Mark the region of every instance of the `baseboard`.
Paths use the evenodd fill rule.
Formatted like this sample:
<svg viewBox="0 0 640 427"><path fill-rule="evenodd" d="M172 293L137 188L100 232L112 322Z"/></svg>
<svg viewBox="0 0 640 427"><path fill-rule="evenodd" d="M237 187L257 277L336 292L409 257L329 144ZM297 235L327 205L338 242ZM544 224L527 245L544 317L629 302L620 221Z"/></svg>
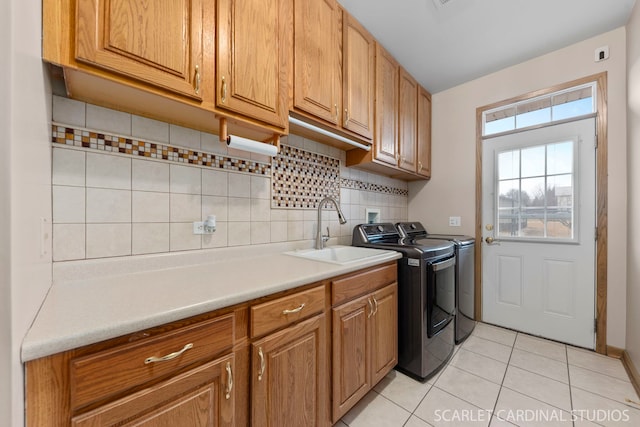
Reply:
<svg viewBox="0 0 640 427"><path fill-rule="evenodd" d="M628 374L632 384L634 387L639 397L640 395L640 374L630 357L627 351L625 349L622 353L622 357L621 359L624 366Z"/></svg>
<svg viewBox="0 0 640 427"><path fill-rule="evenodd" d="M606 354L607 356L619 359L621 359L623 354L625 350L623 349L611 346L607 346L606 349L607 353Z"/></svg>

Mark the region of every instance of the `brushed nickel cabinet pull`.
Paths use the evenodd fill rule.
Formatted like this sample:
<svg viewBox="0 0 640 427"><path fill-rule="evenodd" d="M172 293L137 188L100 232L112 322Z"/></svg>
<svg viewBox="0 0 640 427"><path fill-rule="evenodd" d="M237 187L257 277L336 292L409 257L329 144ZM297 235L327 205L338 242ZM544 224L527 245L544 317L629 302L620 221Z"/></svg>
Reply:
<svg viewBox="0 0 640 427"><path fill-rule="evenodd" d="M224 103L226 102L227 94L227 84L225 78L225 76L222 76L222 95L221 102Z"/></svg>
<svg viewBox="0 0 640 427"><path fill-rule="evenodd" d="M305 307L305 303L302 303L301 305L293 309L286 309L282 311L282 314L286 315L290 314L294 314L299 312Z"/></svg>
<svg viewBox="0 0 640 427"><path fill-rule="evenodd" d="M192 348L193 348L193 344L189 343L184 346L181 350L171 353L161 357L155 357L155 356L145 359L144 363L147 364L166 361L174 359L178 357L188 350Z"/></svg>
<svg viewBox="0 0 640 427"><path fill-rule="evenodd" d="M231 398L231 392L233 388L233 379L232 370L230 362L226 362L227 382L227 388L225 392L225 396L227 400Z"/></svg>
<svg viewBox="0 0 640 427"><path fill-rule="evenodd" d="M196 65L195 68L195 93L198 94L199 94L201 83L201 78L199 69L199 65Z"/></svg>
<svg viewBox="0 0 640 427"><path fill-rule="evenodd" d="M258 355L260 359L260 367L258 375L258 381L261 381L263 377L265 369L265 360L263 351L261 347L259 347L258 351Z"/></svg>

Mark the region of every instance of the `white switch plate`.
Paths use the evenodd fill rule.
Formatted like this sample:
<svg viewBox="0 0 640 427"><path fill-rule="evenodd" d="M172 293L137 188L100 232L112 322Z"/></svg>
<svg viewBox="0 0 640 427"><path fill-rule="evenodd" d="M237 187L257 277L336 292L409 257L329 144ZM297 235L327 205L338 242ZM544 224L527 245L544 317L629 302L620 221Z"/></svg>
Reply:
<svg viewBox="0 0 640 427"><path fill-rule="evenodd" d="M449 218L449 226L457 227L461 226L461 217L459 216L452 216L450 217Z"/></svg>

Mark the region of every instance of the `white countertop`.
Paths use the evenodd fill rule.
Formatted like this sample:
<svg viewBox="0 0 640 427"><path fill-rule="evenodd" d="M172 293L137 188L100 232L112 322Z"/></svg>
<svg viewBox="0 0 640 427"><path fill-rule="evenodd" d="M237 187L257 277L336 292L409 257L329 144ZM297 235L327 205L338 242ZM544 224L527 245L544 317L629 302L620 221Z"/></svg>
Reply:
<svg viewBox="0 0 640 427"><path fill-rule="evenodd" d="M218 309L400 258L401 254L391 251L380 251L380 256L343 265L315 261L282 254L287 250L298 249L290 245L280 244L254 247L232 248L176 254L64 263L55 264L54 282L39 312L22 345L22 361L27 361Z"/></svg>

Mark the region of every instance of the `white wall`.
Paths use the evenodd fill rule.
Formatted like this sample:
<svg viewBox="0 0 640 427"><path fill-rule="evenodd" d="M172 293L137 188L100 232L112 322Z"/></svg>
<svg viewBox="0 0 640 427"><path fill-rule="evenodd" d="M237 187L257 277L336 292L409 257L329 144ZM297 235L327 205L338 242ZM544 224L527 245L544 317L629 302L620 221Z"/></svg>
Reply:
<svg viewBox="0 0 640 427"><path fill-rule="evenodd" d="M627 25L627 64L628 98L628 155L627 160L629 174L628 183L629 187L628 196L629 209L628 214L630 220L628 226L628 252L627 259L628 271L627 294L627 321L626 348L636 368L640 370L640 224L634 220L640 218L640 154L640 2L636 2L630 19Z"/></svg>
<svg viewBox="0 0 640 427"><path fill-rule="evenodd" d="M0 156L0 310L0 378L4 379L0 383L0 425L11 425L11 383L5 379L11 378L11 317L10 262L10 213L9 204L5 202L10 198L10 179L9 142L11 120L10 115L11 110L8 95L10 88L10 67L2 66L0 70L0 151L4 154ZM0 41L0 57L5 58L9 57L11 50L11 21L10 16L11 6L10 2L0 2Z"/></svg>
<svg viewBox="0 0 640 427"><path fill-rule="evenodd" d="M2 152L0 169L6 170L0 181L0 196L4 205L7 200L10 213L10 222L0 222L0 235L10 234L9 285L2 285L2 296L11 296L8 301L2 298L2 328L5 328L6 308L10 321L10 343L3 330L0 340L3 349L11 349L7 360L3 354L0 360L3 366L9 361L11 369L7 376L2 375L2 387L11 387L0 391L0 400L9 404L11 409L0 411L0 425L19 426L24 424L24 381L20 353L21 343L51 283L51 257L50 238L45 243L45 253L41 255L40 234L40 218L45 218L49 226L44 229L50 237L51 212L51 170L49 125L51 114L51 91L47 75L41 60L41 2L28 2L17 0L3 3L0 24L3 32L2 57L7 58L0 79L4 85L0 102L2 117L0 135L3 140L3 149L8 146L9 153ZM3 256L2 275L6 274L6 261ZM6 250L3 237L0 250Z"/></svg>
<svg viewBox="0 0 640 427"><path fill-rule="evenodd" d="M607 344L621 348L625 347L626 305L626 176L626 65L625 28L621 27L610 32L433 95L432 164L432 179L426 183L411 183L409 189L409 219L422 221L428 230L435 232L452 232L474 235L475 215L475 196L476 108L533 91L549 87L608 70L609 202L608 305ZM605 45L610 46L610 60L598 63L593 62L594 49ZM448 227L448 216L462 216L462 227Z"/></svg>

